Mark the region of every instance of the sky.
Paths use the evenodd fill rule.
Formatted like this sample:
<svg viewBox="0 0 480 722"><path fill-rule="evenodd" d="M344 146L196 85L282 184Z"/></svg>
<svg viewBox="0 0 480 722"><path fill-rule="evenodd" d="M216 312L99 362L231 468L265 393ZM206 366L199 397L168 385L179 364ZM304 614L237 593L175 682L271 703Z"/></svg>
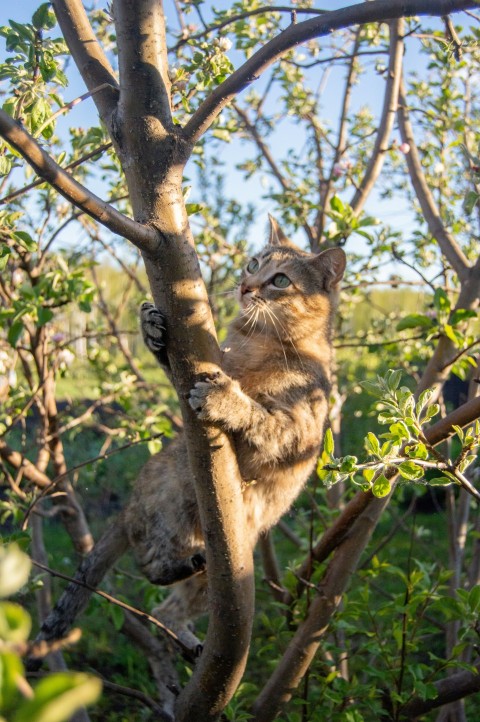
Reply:
<svg viewBox="0 0 480 722"><path fill-rule="evenodd" d="M242 204L254 202L258 208L257 221L253 226L249 240L254 246L261 245L264 239L268 213L272 211L271 201L262 197L266 192L266 179L260 172L248 181L235 168L235 164L254 155L253 149L239 142L228 144L218 144L218 153L227 170L225 191L227 195L234 197ZM376 216L394 227L400 226L408 228L410 212L408 208L398 201L380 201L378 194L373 194L366 207L366 212ZM35 0L24 0L13 6L3 2L0 8L0 23L4 24L11 17L18 22L28 22L39 3ZM91 122L92 115L95 111L93 101L89 99L76 106L58 126L60 136L70 126L84 126ZM333 117L338 111L338 103L337 82L340 76L333 74L326 77L322 93L323 109L329 109ZM382 80L376 82L363 83L360 89L357 102L366 103L379 110ZM64 98L68 101L82 94L86 90L77 72L72 67L69 73L71 80L70 86L64 91ZM277 135L273 148L277 147L280 154L290 140L292 133L298 132L292 124L287 121L282 124L283 131ZM334 0L315 4L325 9L331 10L355 3L344 0ZM410 45L406 60L408 64L415 64L415 58ZM216 1L215 6L220 7L231 4L227 0ZM171 11L173 4L172 0L166 0L167 13ZM187 174L195 181L193 168L187 168ZM234 64L238 64L234 51L229 54ZM290 19L287 13L285 20L285 26L289 25ZM105 7L106 3L99 0L98 7ZM3 44L0 48L0 58L4 51ZM193 193L189 200L196 201ZM339 74L346 72L340 69Z"/></svg>

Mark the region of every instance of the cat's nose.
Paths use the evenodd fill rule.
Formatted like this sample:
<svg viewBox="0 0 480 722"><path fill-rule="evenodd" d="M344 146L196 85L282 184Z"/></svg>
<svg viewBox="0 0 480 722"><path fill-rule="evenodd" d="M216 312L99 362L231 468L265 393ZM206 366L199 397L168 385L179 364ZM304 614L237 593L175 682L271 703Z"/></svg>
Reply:
<svg viewBox="0 0 480 722"><path fill-rule="evenodd" d="M245 282L242 282L240 288L241 294L244 295L244 294L252 291L251 287Z"/></svg>

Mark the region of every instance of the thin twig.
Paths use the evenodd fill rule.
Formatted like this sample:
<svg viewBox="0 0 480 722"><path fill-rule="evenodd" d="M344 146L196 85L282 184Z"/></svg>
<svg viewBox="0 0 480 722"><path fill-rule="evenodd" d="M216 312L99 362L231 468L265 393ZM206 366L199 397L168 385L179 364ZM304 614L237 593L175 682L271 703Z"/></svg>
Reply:
<svg viewBox="0 0 480 722"><path fill-rule="evenodd" d="M77 579L56 571L32 559L34 565L51 575L87 589L91 592L105 599L110 603L130 612L136 616L149 622L155 626L168 636L181 650L187 660L193 661L191 649L184 644L173 631L157 619L149 614L127 604L101 590L99 590Z"/></svg>
<svg viewBox="0 0 480 722"><path fill-rule="evenodd" d="M26 511L22 525L22 529L25 530L28 523L28 519L36 504L43 498L52 491L59 482L73 472L85 466L96 462L105 460L114 454L118 453L138 444L147 442L154 439L162 437L163 433L160 432L147 438L138 439L106 452L96 457L91 458L72 467L57 476L46 486L45 486ZM2 447L0 445L0 452Z"/></svg>

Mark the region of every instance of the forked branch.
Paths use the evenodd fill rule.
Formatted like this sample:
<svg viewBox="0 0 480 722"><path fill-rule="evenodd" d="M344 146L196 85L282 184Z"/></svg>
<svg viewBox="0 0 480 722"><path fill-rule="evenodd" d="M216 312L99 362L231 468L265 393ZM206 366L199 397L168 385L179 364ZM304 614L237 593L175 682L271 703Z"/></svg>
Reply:
<svg viewBox="0 0 480 722"><path fill-rule="evenodd" d="M283 705L290 699L306 673L345 591L349 581L384 509L388 505L391 495L380 499L369 493L359 492L330 529L328 541L317 549L323 559L334 550L334 554L319 585L319 592L311 604L308 614L291 640L283 657L254 704L255 721L260 722L269 722L274 719ZM430 443L437 444L454 433L453 425L463 426L476 420L480 415L480 396L461 407L426 431L425 435Z"/></svg>
<svg viewBox="0 0 480 722"><path fill-rule="evenodd" d="M289 26L285 31L267 43L205 99L184 128L184 136L187 141L193 144L205 133L225 106L231 101L233 97L246 88L253 82L272 64L295 46L312 39L328 35L333 31L359 24L382 22L415 15L427 15L440 16L466 9L477 7L477 2L470 0L375 0L371 2L358 4L335 11L328 12L318 17Z"/></svg>
<svg viewBox="0 0 480 722"><path fill-rule="evenodd" d="M469 264L463 252L452 235L443 224L439 211L424 175L420 158L415 141L413 130L409 117L405 88L402 80L400 86L398 114L398 121L402 142L407 143L410 151L406 154L406 161L412 185L414 189L430 232L437 241L443 254L461 281L465 281L469 271Z"/></svg>
<svg viewBox="0 0 480 722"><path fill-rule="evenodd" d="M54 188L71 203L113 232L129 239L132 243L145 252L153 252L157 245L157 237L153 228L139 224L118 211L78 182L54 161L52 157L44 151L34 138L16 121L4 111L0 109L0 133L7 142L20 153L39 176Z"/></svg>

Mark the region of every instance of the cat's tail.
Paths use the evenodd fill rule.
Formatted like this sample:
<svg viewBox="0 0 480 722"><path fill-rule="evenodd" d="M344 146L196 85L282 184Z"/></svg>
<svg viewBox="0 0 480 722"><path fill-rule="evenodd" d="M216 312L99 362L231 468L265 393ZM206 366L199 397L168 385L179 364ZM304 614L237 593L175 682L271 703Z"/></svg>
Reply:
<svg viewBox="0 0 480 722"><path fill-rule="evenodd" d="M110 525L90 553L81 563L72 581L68 585L53 609L43 623L35 643L46 642L62 639L68 633L76 618L86 607L91 595L106 574L116 561L125 553L129 546L128 537L121 514ZM42 663L43 656L31 656L26 667L31 671L38 669Z"/></svg>

